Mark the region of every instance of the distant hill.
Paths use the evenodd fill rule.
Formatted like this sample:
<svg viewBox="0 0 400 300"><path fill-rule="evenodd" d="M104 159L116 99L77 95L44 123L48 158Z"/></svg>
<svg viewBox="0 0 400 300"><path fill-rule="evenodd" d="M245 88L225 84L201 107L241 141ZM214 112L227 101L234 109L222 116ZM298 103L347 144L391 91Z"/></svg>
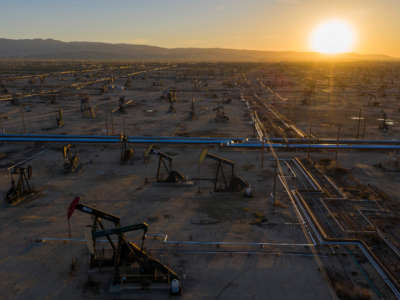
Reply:
<svg viewBox="0 0 400 300"><path fill-rule="evenodd" d="M309 52L271 51L242 50L215 48L163 48L154 46L127 44L116 44L92 42L64 42L51 39L25 39L17 40L0 38L0 59L64 59L105 60L175 61L208 61L213 62L217 61L224 62L256 62L279 61L312 61L324 59L327 57L319 53ZM339 55L339 59L350 60L390 60L395 58L384 55L363 55L352 53Z"/></svg>

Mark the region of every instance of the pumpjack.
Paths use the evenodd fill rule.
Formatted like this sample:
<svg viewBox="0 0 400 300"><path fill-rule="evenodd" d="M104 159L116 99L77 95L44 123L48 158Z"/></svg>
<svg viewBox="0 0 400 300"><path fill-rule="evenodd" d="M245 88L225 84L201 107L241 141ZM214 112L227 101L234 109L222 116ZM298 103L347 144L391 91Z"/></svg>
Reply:
<svg viewBox="0 0 400 300"><path fill-rule="evenodd" d="M174 104L175 102L176 104L176 89L170 89L170 91L168 93L168 100L170 105L169 106L168 113L175 113L176 111Z"/></svg>
<svg viewBox="0 0 400 300"><path fill-rule="evenodd" d="M118 106L112 110L112 113L119 112L124 114L127 113L127 109L128 105L134 104L134 100L130 99L131 100L126 100L124 95L119 98L118 105Z"/></svg>
<svg viewBox="0 0 400 300"><path fill-rule="evenodd" d="M152 144L150 144L144 152L143 155L144 162L145 164L149 162L150 160L150 155L154 150L154 145Z"/></svg>
<svg viewBox="0 0 400 300"><path fill-rule="evenodd" d="M17 167L13 169L10 173L11 179L11 187L7 192L5 196L5 200L8 204L15 205L19 203L24 200L32 199L40 194L34 190L29 180L31 179L32 175L32 169L31 165L26 167Z"/></svg>
<svg viewBox="0 0 400 300"><path fill-rule="evenodd" d="M379 129L385 132L387 132L389 129L389 123L387 119L387 115L382 109L381 115L382 113L382 118L378 120L382 121L380 125L379 124Z"/></svg>
<svg viewBox="0 0 400 300"><path fill-rule="evenodd" d="M90 97L86 96L82 98L81 97L80 110L83 114L86 111L90 110L89 98Z"/></svg>
<svg viewBox="0 0 400 300"><path fill-rule="evenodd" d="M209 158L213 160L217 163L215 176L213 180L214 184L214 192L239 192L248 187L249 187L248 182L241 177L236 175L235 170L235 162L232 161L211 153L208 153L207 149L202 151L200 158L200 164L205 158ZM225 175L224 166L229 166L231 169L230 176Z"/></svg>
<svg viewBox="0 0 400 300"><path fill-rule="evenodd" d="M119 112L124 113L126 113L125 103L126 101L125 102L125 97L123 96L122 95L119 99Z"/></svg>
<svg viewBox="0 0 400 300"><path fill-rule="evenodd" d="M110 214L78 202L74 204L74 209L93 216L93 221L88 239L88 247L90 254L90 268L103 268L111 267L113 270L112 289L132 288L132 285L138 285L142 289L149 289L151 285L168 285L171 295L181 295L182 289L180 279L176 272L152 256L144 250L144 244L149 224L143 223L126 226L121 226L119 217ZM142 235L140 245L128 241L124 234L129 232L142 230ZM98 249L97 239L106 237L111 249ZM114 227L106 228L102 221L110 222ZM117 236L117 241L113 240L110 236Z"/></svg>
<svg viewBox="0 0 400 300"><path fill-rule="evenodd" d="M176 102L176 90L175 88L171 88L168 93L168 100L171 104L172 103Z"/></svg>
<svg viewBox="0 0 400 300"><path fill-rule="evenodd" d="M64 173L69 173L77 171L81 166L80 164L80 160L77 152L71 149L74 147L70 144L63 146L64 169Z"/></svg>
<svg viewBox="0 0 400 300"><path fill-rule="evenodd" d="M195 99L193 98L192 97L191 105L191 109L189 113L189 118L192 120L196 119L195 103Z"/></svg>
<svg viewBox="0 0 400 300"><path fill-rule="evenodd" d="M220 105L215 108L214 111L216 111L216 115L215 120L217 122L225 122L229 121L229 117L225 114L224 107L225 106Z"/></svg>
<svg viewBox="0 0 400 300"><path fill-rule="evenodd" d="M170 156L162 152L157 152L153 151L159 156L159 159L156 178L157 178L157 182L172 183L182 183L186 182L186 178L179 172L175 170L173 170L172 166L173 158ZM163 168L164 172L162 170Z"/></svg>
<svg viewBox="0 0 400 300"><path fill-rule="evenodd" d="M96 118L96 112L94 107L90 105L90 100L88 96L82 98L81 101L80 109L83 114L83 116L88 117L93 119Z"/></svg>
<svg viewBox="0 0 400 300"><path fill-rule="evenodd" d="M57 113L56 117L56 121L57 127L61 128L62 127L64 126L63 114L63 110L64 109L60 108Z"/></svg>
<svg viewBox="0 0 400 300"><path fill-rule="evenodd" d="M120 160L121 164L125 163L129 161L133 158L135 152L133 148L129 148L128 145L128 138L126 135L122 135L121 138L121 153Z"/></svg>

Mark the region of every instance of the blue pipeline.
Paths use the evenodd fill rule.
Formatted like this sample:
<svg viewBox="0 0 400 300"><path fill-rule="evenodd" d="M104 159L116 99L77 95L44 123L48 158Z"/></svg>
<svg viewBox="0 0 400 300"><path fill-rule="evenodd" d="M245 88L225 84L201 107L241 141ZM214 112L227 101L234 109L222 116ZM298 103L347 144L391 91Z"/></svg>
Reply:
<svg viewBox="0 0 400 300"><path fill-rule="evenodd" d="M232 139L226 138L222 138L170 137L129 137L127 142L141 144L139 143L148 144L211 144L220 145L233 148L255 148L270 147L268 144L263 144L259 142L252 142L254 143L244 142L238 143L238 141L243 141L246 139L235 139L234 143ZM55 135L0 135L0 142L47 142L70 143L119 143L121 138L117 137L103 136ZM280 149L329 149L333 150L338 149L345 150L343 149L366 150L400 150L400 145L380 144L345 144L313 143L309 144L291 143L272 143L271 147Z"/></svg>
<svg viewBox="0 0 400 300"><path fill-rule="evenodd" d="M0 133L0 138L40 138L47 139L45 138L58 139L64 139L68 138L79 139L115 140L120 141L120 136L109 136L87 135L48 135L26 134L11 134L1 135ZM227 137L229 138L217 137L183 137L153 136L128 136L128 140L149 140L147 139L156 140L192 140L199 141L197 140L204 141L216 141L219 143L223 142L240 141L245 141L245 138L235 138Z"/></svg>
<svg viewBox="0 0 400 300"><path fill-rule="evenodd" d="M0 142L47 142L70 143L118 143L122 140L119 138L87 138L65 137L61 138L41 137L8 137L0 136ZM230 140L209 140L181 139L168 139L146 138L129 138L128 141L130 143L158 144L219 144L228 143Z"/></svg>
<svg viewBox="0 0 400 300"><path fill-rule="evenodd" d="M339 149L346 149L367 150L400 150L400 145L371 144L298 144L294 143L290 144L273 143L270 145L274 148L289 149L334 149L332 150ZM260 147L268 148L270 144L264 144L264 146L260 143L240 143L235 144L231 144L226 146L232 147L245 148L262 148Z"/></svg>
<svg viewBox="0 0 400 300"><path fill-rule="evenodd" d="M231 143L232 141L237 142L244 143L251 146L252 144L258 145L259 142L254 139L235 137L192 137L160 136L128 136L128 140L131 142L135 142L141 140L146 140L146 144L150 140L158 141L164 140L173 141L212 141L219 144L222 143ZM0 133L0 138L41 138L64 139L68 138L79 139L90 139L98 142L98 140L120 140L120 136L111 136L89 135L54 135L24 134L11 134L1 135ZM270 138L269 140L272 142L286 145L286 141L289 144L314 144L318 145L327 144L329 145L338 143L337 139L324 138L308 140L309 139L290 138L286 139L280 138ZM339 145L344 144L371 144L375 145L384 144L388 144L392 145L396 144L400 144L400 140L371 140L349 139L339 140Z"/></svg>

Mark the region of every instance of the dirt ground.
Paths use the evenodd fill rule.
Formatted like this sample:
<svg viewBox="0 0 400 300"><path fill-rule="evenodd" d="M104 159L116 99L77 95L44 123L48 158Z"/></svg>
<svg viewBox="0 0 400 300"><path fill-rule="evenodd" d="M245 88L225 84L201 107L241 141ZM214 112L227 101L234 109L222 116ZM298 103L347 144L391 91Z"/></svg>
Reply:
<svg viewBox="0 0 400 300"><path fill-rule="evenodd" d="M123 166L120 162L120 144L75 144L82 166L76 173L65 174L63 168L62 144L4 143L0 145L0 192L6 193L10 186L9 166L34 154L33 159L26 163L32 166L32 184L42 194L36 199L12 207L3 201L0 212L0 238L4 244L0 249L0 294L3 299L161 299L170 298L167 291L109 293L110 272L89 270L88 260L89 254L85 241L84 230L91 222L91 217L76 211L71 219L72 241L68 241L67 208L75 196L80 196L81 202L120 217L123 226L145 222L149 224L149 237L145 245L146 250L176 271L183 280L183 299L350 299L340 291L343 287L331 280L333 271L340 280L351 280L360 292L357 299L380 299L379 289L388 288L377 281L375 290L362 279L359 263L336 254L350 251L342 247L334 254L330 248L313 249L298 219L294 208L282 187L278 187L277 202L273 203L274 161L271 153L265 152L263 169L259 150L229 150L223 147L209 146L209 152L234 161L236 173L246 179L255 194L250 199L242 193L213 192L213 182L194 180L194 186L185 187L156 183L158 155L151 155L147 163L143 158L147 145L130 145L135 151L134 158ZM380 77L368 76L371 89L378 90L383 83L387 85L385 97L378 96L379 106L368 106L358 87L364 65L351 67L345 64L331 69L325 66L229 64L181 64L132 76L128 87L126 73L153 69L159 65L144 66L133 63L129 70L114 69L118 64L102 64L98 66L88 64L88 68L101 69L86 78L85 73L48 76L41 86L38 79L32 84L26 79L2 81L12 95L21 92L28 93L53 88L61 90L53 104L43 95L18 100L17 105L11 101L0 101L1 120L0 127L6 134L65 134L151 136L253 137L252 121L240 95L251 97L255 92L305 132L310 129L318 137L337 137L337 123L341 126L341 137L354 137L355 122L351 117L358 114L361 106L363 116L368 116L364 137L368 139L397 139L399 132L396 84L386 78L398 69L376 64L367 68L379 70ZM339 152L339 164L364 184L374 184L388 196L384 208L395 211L399 206L399 174L396 168L397 153L377 152ZM216 162L208 159L199 165L200 152L206 145L155 145L157 149L173 157L173 168L191 179L214 177ZM64 87L106 76L112 72L115 76L114 88L102 93L103 82L78 89ZM316 161L335 158L335 152L280 152L279 158L304 157L308 155ZM317 80L317 88L310 104L302 105L304 88L308 83L304 78ZM96 114L95 118L80 111L80 99L88 94ZM382 108L394 123L386 133L378 128ZM288 101L282 101L262 90L256 81L260 78ZM172 87L177 89L175 112L170 112L166 92ZM117 108L120 95L132 101L124 113L110 111ZM215 119L217 106L222 106L228 121L219 122ZM56 114L61 107L64 113L64 127L56 128ZM167 234L168 243L150 237L154 234ZM231 242L236 244L216 246L200 242ZM127 233L131 241L138 241L140 237L137 233ZM196 118L190 118L193 98ZM335 75L335 85L329 77L328 71ZM381 165L394 167L395 171L388 171ZM272 243L262 247L249 243ZM72 259L76 260L75 269L71 270ZM351 82L342 89L340 82ZM382 82L371 87L376 78ZM330 81L332 93L326 93ZM362 255L352 249L359 260ZM21 74L20 70L6 76ZM61 65L57 69L72 67Z"/></svg>

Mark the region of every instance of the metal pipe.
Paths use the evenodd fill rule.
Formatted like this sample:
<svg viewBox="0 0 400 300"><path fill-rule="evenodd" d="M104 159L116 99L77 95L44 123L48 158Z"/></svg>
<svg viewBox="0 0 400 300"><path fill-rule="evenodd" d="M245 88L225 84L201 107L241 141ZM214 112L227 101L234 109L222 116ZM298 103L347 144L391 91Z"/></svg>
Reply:
<svg viewBox="0 0 400 300"><path fill-rule="evenodd" d="M233 148L262 148L263 146L261 142L249 143L234 143L230 140L226 138L216 139L193 138L173 137L169 138L163 137L156 138L150 137L134 137L128 139L128 143L145 144L213 144ZM69 136L51 137L17 136L0 135L0 142L41 142L76 143L120 143L120 137L79 137ZM273 143L270 146L277 149L310 149L333 150L337 149L346 150L400 150L400 145L370 144L288 144Z"/></svg>
<svg viewBox="0 0 400 300"><path fill-rule="evenodd" d="M225 246L261 246L259 247L268 246L292 246L309 247L313 247L314 245L310 243L285 243L263 242L213 242L203 241L205 242L199 241L164 241L164 243L174 245L204 245Z"/></svg>
<svg viewBox="0 0 400 300"><path fill-rule="evenodd" d="M5 135L0 134L0 137L8 137L23 138L27 137L36 138L81 138L92 139L90 138L97 139L120 139L119 135L110 136L94 135L66 135L44 134L3 134ZM226 140L226 141L239 140L244 141L246 138L226 138L220 137L222 138L216 137L185 137L163 136L153 136L149 137L145 136L128 136L129 139L174 139L178 138L188 140L219 140L217 141Z"/></svg>
<svg viewBox="0 0 400 300"><path fill-rule="evenodd" d="M189 245L206 246L204 245L213 246L261 246L259 247L268 246L276 246L297 247L314 247L314 244L304 243L291 243L269 242L231 242L209 241L169 241L165 238L163 238L162 241L164 244L173 245ZM33 240L36 242L59 241L84 242L87 242L87 239L83 238L67 238L47 237L40 238ZM97 242L108 242L108 240L102 240L98 239ZM158 235L162 237L164 235Z"/></svg>
<svg viewBox="0 0 400 300"><path fill-rule="evenodd" d="M334 239L327 237L325 233L321 227L310 209L307 205L303 205L301 197L297 197L294 193L295 202L295 206L299 206L302 213L305 217L309 226L310 226L320 245L334 245L357 246L381 277L394 294L398 300L400 297L400 292L395 283L390 277L385 270L370 252L368 248L362 241L356 240Z"/></svg>
<svg viewBox="0 0 400 300"><path fill-rule="evenodd" d="M283 149L318 149L333 150L337 149L344 150L400 150L400 145L393 145L371 144L364 145L362 144L271 144L272 148ZM242 148L261 148L263 144L259 143L243 143L239 144L232 144L226 145L227 147Z"/></svg>
<svg viewBox="0 0 400 300"><path fill-rule="evenodd" d="M218 141L219 143L233 141L245 143L245 145L260 144L259 140L240 137L186 137L164 136L153 136L149 137L143 136L128 136L128 139L137 140L146 140L150 139L159 140L172 140L176 139L187 140L199 140ZM67 135L45 134L47 135L39 134L0 134L0 138L29 138L27 137L36 138L71 138L94 139L118 139L121 137L117 135L112 136L92 135ZM269 140L286 146L286 139L291 144L298 144L303 145L314 144L318 145L329 144L337 144L337 138L302 139L300 138L269 138ZM371 140L349 139L340 140L339 145L352 144L371 144L375 145L384 144L393 145L400 144L400 140Z"/></svg>

